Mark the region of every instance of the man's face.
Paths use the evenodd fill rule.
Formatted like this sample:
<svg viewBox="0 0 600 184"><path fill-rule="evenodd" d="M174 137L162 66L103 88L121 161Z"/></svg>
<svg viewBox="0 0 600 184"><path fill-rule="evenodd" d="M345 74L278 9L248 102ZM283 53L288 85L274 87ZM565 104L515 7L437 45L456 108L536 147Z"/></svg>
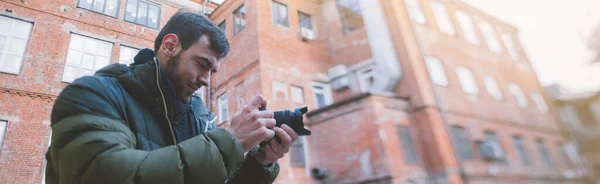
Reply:
<svg viewBox="0 0 600 184"><path fill-rule="evenodd" d="M164 68L164 70L168 75L175 89L176 97L184 102L189 103L191 95L196 91L203 86L207 86L212 72L216 72L220 64L217 59L218 54L209 49L210 43L207 36L202 36L198 41L193 44L187 49L182 52L178 52L175 56L169 58Z"/></svg>

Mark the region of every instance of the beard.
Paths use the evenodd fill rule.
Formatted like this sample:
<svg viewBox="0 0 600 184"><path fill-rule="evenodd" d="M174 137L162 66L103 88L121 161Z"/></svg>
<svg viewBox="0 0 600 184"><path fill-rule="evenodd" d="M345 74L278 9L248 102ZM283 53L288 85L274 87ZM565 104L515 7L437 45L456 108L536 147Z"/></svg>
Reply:
<svg viewBox="0 0 600 184"><path fill-rule="evenodd" d="M193 93L189 94L184 90L186 89L188 85L186 81L182 78L178 71L179 71L180 65L180 54L182 53L178 53L178 54L170 58L166 64L164 69L168 77L168 78L172 85L176 98L185 102L188 103L192 94Z"/></svg>

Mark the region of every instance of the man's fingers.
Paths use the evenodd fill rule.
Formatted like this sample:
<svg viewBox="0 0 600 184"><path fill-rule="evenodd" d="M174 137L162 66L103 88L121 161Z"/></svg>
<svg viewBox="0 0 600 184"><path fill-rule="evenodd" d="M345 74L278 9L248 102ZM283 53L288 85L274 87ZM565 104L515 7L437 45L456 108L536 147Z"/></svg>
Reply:
<svg viewBox="0 0 600 184"><path fill-rule="evenodd" d="M274 159L276 160L283 157L285 153L283 149L284 149L282 145L280 144L275 140L270 140L268 144L270 149L272 150L275 155L273 156L277 157Z"/></svg>
<svg viewBox="0 0 600 184"><path fill-rule="evenodd" d="M266 160L270 163L274 162L279 159L273 148L272 148L270 144L267 144L263 149L263 151L266 157Z"/></svg>
<svg viewBox="0 0 600 184"><path fill-rule="evenodd" d="M285 153L287 153L289 150L290 144L291 146L292 139L285 130L281 129L283 128L275 127L273 130L277 136L281 139L281 143L280 143L282 151Z"/></svg>
<svg viewBox="0 0 600 184"><path fill-rule="evenodd" d="M297 134L292 128L285 124L283 124L282 126L281 124L281 128L291 137L291 142L296 141L298 139L298 135Z"/></svg>
<svg viewBox="0 0 600 184"><path fill-rule="evenodd" d="M263 127L258 130L262 131L260 132L261 138L262 136L261 142L264 141L268 140L274 137L275 133L274 131L265 127Z"/></svg>
<svg viewBox="0 0 600 184"><path fill-rule="evenodd" d="M262 107L266 108L267 106L267 99L263 96L259 94L254 97L248 105L251 109L259 109L257 108Z"/></svg>
<svg viewBox="0 0 600 184"><path fill-rule="evenodd" d="M261 118L260 120L259 118L260 123L265 126L265 127L269 129L273 129L274 128L276 124L276 120L271 118Z"/></svg>
<svg viewBox="0 0 600 184"><path fill-rule="evenodd" d="M257 112L257 116L261 118L274 118L274 114L273 111L267 110L263 111L261 111Z"/></svg>

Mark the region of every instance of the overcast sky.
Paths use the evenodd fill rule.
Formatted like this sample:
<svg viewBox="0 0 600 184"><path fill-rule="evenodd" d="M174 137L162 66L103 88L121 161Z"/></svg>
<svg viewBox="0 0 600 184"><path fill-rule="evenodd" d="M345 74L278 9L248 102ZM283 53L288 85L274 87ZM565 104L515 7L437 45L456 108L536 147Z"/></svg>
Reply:
<svg viewBox="0 0 600 184"><path fill-rule="evenodd" d="M546 85L557 83L562 85L573 91L587 91L600 89L600 63L594 64L589 64L592 55L585 45L586 36L594 26L600 23L600 0L461 0L467 3L517 27L519 31L519 38L542 84Z"/></svg>

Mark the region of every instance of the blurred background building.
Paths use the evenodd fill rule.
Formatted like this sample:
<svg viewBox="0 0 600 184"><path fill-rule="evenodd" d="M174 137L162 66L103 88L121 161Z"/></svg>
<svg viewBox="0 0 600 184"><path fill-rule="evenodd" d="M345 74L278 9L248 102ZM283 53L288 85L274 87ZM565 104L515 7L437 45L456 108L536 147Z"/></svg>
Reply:
<svg viewBox="0 0 600 184"><path fill-rule="evenodd" d="M581 138L568 133L586 132L585 127L579 129L559 123L557 116L564 120L561 109L571 103L559 100L542 88L518 40L518 29L459 1L437 0L207 0L0 0L0 183L39 183L43 181L44 157L51 134L49 126L50 111L57 95L73 79L87 75L110 63L129 63L140 48L151 48L158 31L178 9L183 8L205 13L226 32L232 47L219 72L212 77L210 88L197 91L217 115L220 126L227 126L231 116L255 94L264 94L269 100L269 110L290 109L306 105L310 108L305 122L314 135L300 138L280 162L282 170L276 183L573 183L586 182L591 173L583 163L592 157L580 158L577 149L587 156Z"/></svg>

